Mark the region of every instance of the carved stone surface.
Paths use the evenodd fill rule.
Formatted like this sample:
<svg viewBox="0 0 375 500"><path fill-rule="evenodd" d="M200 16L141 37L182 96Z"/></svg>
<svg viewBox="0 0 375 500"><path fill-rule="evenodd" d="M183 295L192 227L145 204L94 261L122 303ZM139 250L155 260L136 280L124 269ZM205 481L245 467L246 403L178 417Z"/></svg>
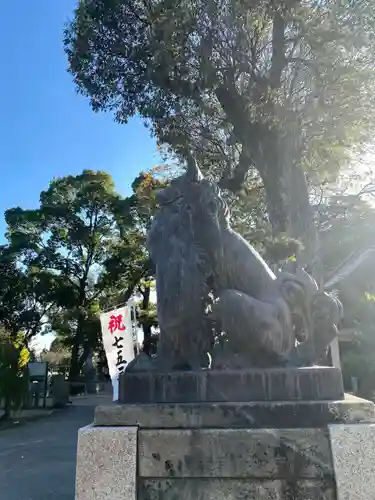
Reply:
<svg viewBox="0 0 375 500"><path fill-rule="evenodd" d="M364 422L375 423L375 407L374 403L351 396L346 396L345 400L339 401L244 403L186 403L164 404L128 405L98 406L95 412L94 426L123 426L136 425L140 428L188 428L274 428L277 423L277 428L325 428L328 424L337 423L351 424Z"/></svg>
<svg viewBox="0 0 375 500"><path fill-rule="evenodd" d="M285 480L253 480L192 478L186 479L140 479L138 485L138 500L250 500L254 499L259 500L336 500L334 482L330 478L315 480L293 480L289 482Z"/></svg>
<svg viewBox="0 0 375 500"><path fill-rule="evenodd" d="M120 378L120 387L119 402L123 404L146 403L201 402L208 402L233 401L240 402L257 401L334 400L343 399L344 395L341 373L339 369L332 367L314 367L309 368L234 370L211 370L191 372L150 373L146 372L123 374Z"/></svg>
<svg viewBox="0 0 375 500"><path fill-rule="evenodd" d="M336 325L340 318L341 305L333 296L319 292L317 283L301 268L296 275L284 273L276 276L255 249L230 227L228 210L216 185L205 179L192 159L186 172L158 194L159 211L154 218L148 238L149 251L156 268L157 305L160 334L157 359L151 363L150 369L165 371L186 369L197 370L208 365L207 353L212 351L213 366L219 368L246 368L260 366L310 365L322 356L337 332ZM212 347L218 338L225 348L216 359L218 351ZM127 372L142 370L138 362L133 362Z"/></svg>
<svg viewBox="0 0 375 500"><path fill-rule="evenodd" d="M140 430L138 434L138 477L161 478L183 478L200 477L233 478L284 479L292 477L296 479L309 478L313 479L333 475L332 460L327 430L314 429L270 430L218 429L176 430Z"/></svg>

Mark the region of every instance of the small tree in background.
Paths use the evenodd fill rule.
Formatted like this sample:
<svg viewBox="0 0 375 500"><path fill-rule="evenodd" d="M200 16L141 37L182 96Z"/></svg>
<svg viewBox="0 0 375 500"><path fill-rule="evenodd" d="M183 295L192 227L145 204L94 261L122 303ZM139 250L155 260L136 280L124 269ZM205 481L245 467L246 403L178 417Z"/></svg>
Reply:
<svg viewBox="0 0 375 500"><path fill-rule="evenodd" d="M3 330L0 334L0 400L3 401L5 413L3 419L9 419L12 411L19 409L24 402L28 392L28 378L27 365L30 356L28 351L22 344L22 339L13 339Z"/></svg>
<svg viewBox="0 0 375 500"><path fill-rule="evenodd" d="M50 346L49 350L45 349L44 348L40 355L40 360L44 362L48 362L49 367L51 371L62 375L67 376L69 369L71 358L71 349L66 345L64 341L65 339L58 335L52 342Z"/></svg>

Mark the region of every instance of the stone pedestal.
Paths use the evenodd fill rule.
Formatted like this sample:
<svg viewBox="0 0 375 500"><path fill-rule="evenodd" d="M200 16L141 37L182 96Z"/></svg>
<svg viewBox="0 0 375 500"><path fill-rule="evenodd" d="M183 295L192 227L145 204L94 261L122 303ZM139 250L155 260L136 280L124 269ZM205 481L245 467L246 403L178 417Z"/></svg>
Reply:
<svg viewBox="0 0 375 500"><path fill-rule="evenodd" d="M234 401L238 402L279 401L305 401L342 399L344 394L341 371L337 368L329 367L312 367L308 368L253 369L241 370L215 370L157 373L152 372L124 373L120 379L119 403L125 404L213 402L223 402Z"/></svg>
<svg viewBox="0 0 375 500"><path fill-rule="evenodd" d="M375 425L367 424L357 424L355 425L333 425L329 427L329 432L337 490L337 500L375 500Z"/></svg>
<svg viewBox="0 0 375 500"><path fill-rule="evenodd" d="M217 393L218 381L207 383L207 374L185 389L189 402L167 401L178 398L175 385L186 381L186 374L174 375L160 386L160 378L154 379L156 390L147 392L150 399L163 399L163 402L150 402L97 407L93 425L80 430L78 446L77 481L77 500L325 500L375 500L375 473L373 456L375 448L375 406L370 402L349 396L340 396L335 400L306 400L313 389L308 383L299 383L297 375L268 373L263 380L263 395L275 394L276 389L268 385L283 378L288 382L286 387L279 386L282 393L289 396L289 400L270 401L265 398L255 401L247 401L243 398L228 402L219 397L214 401L199 401L199 395L206 397ZM321 383L316 391L329 391L341 394L342 386L324 387ZM245 394L244 387L233 386L232 393L238 396ZM337 371L328 369L325 373L326 380ZM127 390L132 399L136 397L134 390L128 386ZM317 379L324 373L314 372L313 376ZM140 392L138 398L145 399L145 392ZM230 388L223 383L227 396ZM124 387L120 388L122 396L126 393ZM226 374L232 378L240 375Z"/></svg>
<svg viewBox="0 0 375 500"><path fill-rule="evenodd" d="M136 464L138 427L95 427L91 425L79 430L78 436L76 482L76 500L132 500L136 498L136 485L137 477Z"/></svg>

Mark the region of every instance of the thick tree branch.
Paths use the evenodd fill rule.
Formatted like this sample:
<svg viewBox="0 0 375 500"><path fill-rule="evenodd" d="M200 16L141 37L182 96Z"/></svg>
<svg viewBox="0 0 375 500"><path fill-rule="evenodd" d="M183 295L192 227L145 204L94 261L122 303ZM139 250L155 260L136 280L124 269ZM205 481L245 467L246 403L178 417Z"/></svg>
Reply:
<svg viewBox="0 0 375 500"><path fill-rule="evenodd" d="M272 45L272 61L269 79L270 87L274 89L279 88L281 83L281 75L286 63L285 54L285 22L279 10L276 10L274 14L273 24Z"/></svg>
<svg viewBox="0 0 375 500"><path fill-rule="evenodd" d="M226 176L222 178L219 184L221 188L227 189L233 193L238 192L241 188L246 178L248 172L251 165L251 161L246 153L245 149L243 146L240 154L239 161L237 165L233 171L231 176Z"/></svg>
<svg viewBox="0 0 375 500"><path fill-rule="evenodd" d="M126 302L130 299L141 279L147 275L152 269L153 265L150 259L145 262L145 263L141 270L133 277L133 279L126 290L123 297L124 302Z"/></svg>

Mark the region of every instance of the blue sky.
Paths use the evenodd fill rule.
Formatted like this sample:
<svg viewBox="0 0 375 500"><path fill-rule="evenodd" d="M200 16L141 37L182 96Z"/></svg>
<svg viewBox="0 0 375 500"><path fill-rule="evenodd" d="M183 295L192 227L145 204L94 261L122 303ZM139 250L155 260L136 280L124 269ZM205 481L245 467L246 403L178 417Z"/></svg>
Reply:
<svg viewBox="0 0 375 500"><path fill-rule="evenodd" d="M3 215L5 209L16 206L32 208L37 206L41 189L45 189L52 178L81 172L84 168L105 170L113 176L118 190L125 195L133 179L139 171L150 168L159 162L156 144L139 119L135 118L126 125L115 124L111 115L96 114L91 110L88 100L76 93L71 77L67 72L67 63L62 44L62 27L72 14L77 0L37 0L30 2L23 0L13 0L2 5L0 19L0 57L2 72L0 83L0 243L2 243L5 226Z"/></svg>

